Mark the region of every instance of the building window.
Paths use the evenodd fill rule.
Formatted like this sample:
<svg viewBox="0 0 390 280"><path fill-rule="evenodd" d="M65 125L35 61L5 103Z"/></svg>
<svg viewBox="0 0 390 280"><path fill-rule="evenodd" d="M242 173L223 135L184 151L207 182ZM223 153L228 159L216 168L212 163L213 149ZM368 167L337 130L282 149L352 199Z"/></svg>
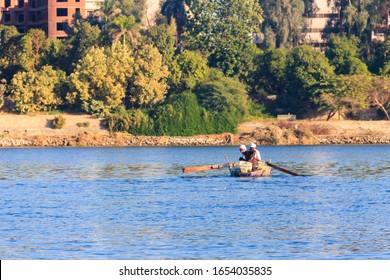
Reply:
<svg viewBox="0 0 390 280"><path fill-rule="evenodd" d="M30 21L34 23L37 21L36 13L32 12L30 12Z"/></svg>
<svg viewBox="0 0 390 280"><path fill-rule="evenodd" d="M11 5L11 0L5 0L5 8L12 6Z"/></svg>
<svg viewBox="0 0 390 280"><path fill-rule="evenodd" d="M36 8L36 4L35 0L31 0L30 3L30 7L32 8Z"/></svg>
<svg viewBox="0 0 390 280"><path fill-rule="evenodd" d="M76 2L80 2L80 0L76 0Z"/></svg>
<svg viewBox="0 0 390 280"><path fill-rule="evenodd" d="M68 2L68 0L56 0L56 2Z"/></svg>
<svg viewBox="0 0 390 280"><path fill-rule="evenodd" d="M24 7L24 0L18 0L18 8L20 8Z"/></svg>
<svg viewBox="0 0 390 280"><path fill-rule="evenodd" d="M57 31L64 31L65 29L65 23L59 22L57 24Z"/></svg>
<svg viewBox="0 0 390 280"><path fill-rule="evenodd" d="M5 22L9 22L11 19L11 14L9 13L5 13L4 16L4 20Z"/></svg>
<svg viewBox="0 0 390 280"><path fill-rule="evenodd" d="M76 7L75 12L76 17L80 17L81 13L80 12L80 8L77 8Z"/></svg>
<svg viewBox="0 0 390 280"><path fill-rule="evenodd" d="M57 8L56 13L58 17L67 16L68 16L68 9L66 8Z"/></svg>
<svg viewBox="0 0 390 280"><path fill-rule="evenodd" d="M18 14L18 22L24 22L24 14Z"/></svg>

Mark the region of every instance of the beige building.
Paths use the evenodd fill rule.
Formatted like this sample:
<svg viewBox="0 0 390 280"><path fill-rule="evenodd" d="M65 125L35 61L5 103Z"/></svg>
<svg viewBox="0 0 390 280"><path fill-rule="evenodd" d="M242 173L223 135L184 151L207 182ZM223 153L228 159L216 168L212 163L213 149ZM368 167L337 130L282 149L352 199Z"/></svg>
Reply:
<svg viewBox="0 0 390 280"><path fill-rule="evenodd" d="M85 16L92 16L94 12L100 9L101 5L105 0L85 0L85 12L86 12Z"/></svg>
<svg viewBox="0 0 390 280"><path fill-rule="evenodd" d="M305 38L305 42L309 44L319 48L323 47L326 43L322 37L322 35L326 27L334 26L335 22L338 18L339 12L335 6L334 0L315 0L313 4L314 6L314 14L307 18L307 23L308 31Z"/></svg>

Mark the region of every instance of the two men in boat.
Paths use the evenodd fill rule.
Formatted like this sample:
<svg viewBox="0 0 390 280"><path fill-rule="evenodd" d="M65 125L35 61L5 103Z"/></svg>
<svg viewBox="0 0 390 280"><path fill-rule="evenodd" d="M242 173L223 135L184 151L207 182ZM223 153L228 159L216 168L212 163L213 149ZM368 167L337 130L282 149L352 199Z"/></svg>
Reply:
<svg viewBox="0 0 390 280"><path fill-rule="evenodd" d="M252 163L252 170L254 170L258 169L259 165L259 161L261 160L261 156L259 151L256 148L256 144L252 143L249 145L249 149L247 149L245 145L240 145L240 152L241 152L243 156L238 159L241 161L247 161Z"/></svg>

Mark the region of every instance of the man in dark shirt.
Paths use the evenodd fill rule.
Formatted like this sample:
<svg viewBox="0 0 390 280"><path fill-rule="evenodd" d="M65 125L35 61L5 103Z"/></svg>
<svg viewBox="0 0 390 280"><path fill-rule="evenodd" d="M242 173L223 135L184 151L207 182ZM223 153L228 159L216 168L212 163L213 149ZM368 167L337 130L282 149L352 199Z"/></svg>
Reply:
<svg viewBox="0 0 390 280"><path fill-rule="evenodd" d="M252 152L248 150L247 150L245 145L240 145L239 149L242 154L242 156L238 159L241 161L248 161L250 159Z"/></svg>
<svg viewBox="0 0 390 280"><path fill-rule="evenodd" d="M247 161L252 163L252 171L256 170L258 167L259 166L258 161L256 157L256 151L252 150L247 150L245 145L240 145L240 151L242 154L242 156L238 159L241 161Z"/></svg>

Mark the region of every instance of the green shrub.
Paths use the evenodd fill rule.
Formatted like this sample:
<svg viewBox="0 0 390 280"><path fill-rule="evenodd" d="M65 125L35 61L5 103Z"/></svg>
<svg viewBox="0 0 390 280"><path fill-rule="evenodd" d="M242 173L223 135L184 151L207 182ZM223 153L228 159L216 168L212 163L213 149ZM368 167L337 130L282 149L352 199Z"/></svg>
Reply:
<svg viewBox="0 0 390 280"><path fill-rule="evenodd" d="M53 124L53 128L55 129L59 129L63 128L66 122L66 120L62 115L58 115L60 116L55 117L52 123Z"/></svg>
<svg viewBox="0 0 390 280"><path fill-rule="evenodd" d="M208 113L206 109L199 105L196 95L193 92L187 91L182 93L171 96L165 104L155 109L153 113L155 131L156 135L165 135L188 136L199 134L214 133L214 128L212 124L212 114Z"/></svg>
<svg viewBox="0 0 390 280"><path fill-rule="evenodd" d="M270 116L266 111L264 104L258 103L253 102L255 101L250 100L249 103L249 116L244 119L249 120L261 118L263 119L270 118Z"/></svg>
<svg viewBox="0 0 390 280"><path fill-rule="evenodd" d="M115 112L106 116L104 120L104 124L108 129L111 133L114 132L128 132L137 135L148 135L152 133L153 129L153 121L149 117L148 113L144 113L141 109L127 110L129 111L124 110L118 110Z"/></svg>
<svg viewBox="0 0 390 280"><path fill-rule="evenodd" d="M139 109L127 110L117 110L117 112L111 114L104 119L104 123L108 128L110 132L126 131L135 135L151 135L190 136L198 134L209 134L229 132L234 133L236 130L239 118L234 114L235 110L230 111L226 110L216 111L209 111L199 104L197 95L190 91L186 91L179 94L174 94L169 97L164 104L156 107L149 111L144 111Z"/></svg>
<svg viewBox="0 0 390 280"><path fill-rule="evenodd" d="M120 131L124 132L129 130L130 126L130 122L129 115L127 114L122 114L114 113L105 117L104 122L104 124L108 129L111 133L114 132L120 132Z"/></svg>
<svg viewBox="0 0 390 280"><path fill-rule="evenodd" d="M200 105L210 112L227 113L224 117L234 118L237 123L240 122L249 115L249 109L250 105L247 91L244 84L235 79L226 77L216 77L214 80L200 85L195 89Z"/></svg>

